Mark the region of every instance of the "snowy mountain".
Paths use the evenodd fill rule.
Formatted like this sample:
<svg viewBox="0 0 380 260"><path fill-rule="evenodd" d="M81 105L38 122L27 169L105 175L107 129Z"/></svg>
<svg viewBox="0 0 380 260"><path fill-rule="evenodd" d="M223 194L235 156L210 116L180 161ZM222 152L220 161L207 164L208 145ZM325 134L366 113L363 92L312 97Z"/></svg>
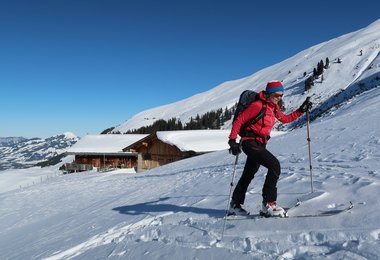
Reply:
<svg viewBox="0 0 380 260"><path fill-rule="evenodd" d="M310 48L289 59L244 79L225 83L209 91L176 103L187 109L178 114L173 104L142 112L120 126L119 129L135 128L150 122L161 113L169 118L176 115L185 117L234 103L241 90L255 86L260 90L269 79L283 79L286 87L286 104L289 109L297 108L306 95L312 95L316 106L313 111L314 119L310 126L313 177L311 182L309 167L307 129L302 125L270 140L268 147L279 159L282 171L278 185L278 203L285 207L291 206L298 199L302 201L300 206L289 211L290 217L285 219L259 218L248 220L231 220L224 222L223 217L228 203L231 180L236 183L242 172L246 157L242 154L237 163L235 180L232 179L235 158L225 150L207 154L168 164L140 174L117 171L105 173L89 172L66 175L56 173L59 165L45 168L12 169L0 172L0 259L229 259L380 259L380 253L380 174L380 146L379 123L380 84L379 80L380 20L364 29ZM261 206L261 191L266 170L261 168L250 185L246 197L245 208L256 215ZM309 75L318 62L330 58L330 68L325 70L323 82L319 79L308 93L303 94L304 72ZM355 207L350 211L331 216L301 217L305 214L317 214L344 209L351 201ZM335 58L340 58L342 63L334 63ZM225 223L224 237L221 232Z"/></svg>
<svg viewBox="0 0 380 260"><path fill-rule="evenodd" d="M71 133L63 133L65 134L58 135L44 139L38 138L33 138L29 139L21 137L14 137L0 138L0 171L2 170L16 168L24 168L32 166L40 162L45 161L66 151L66 149L78 141L78 137Z"/></svg>
<svg viewBox="0 0 380 260"><path fill-rule="evenodd" d="M0 137L0 146L10 146L22 141L24 141L28 138L20 137Z"/></svg>
<svg viewBox="0 0 380 260"><path fill-rule="evenodd" d="M136 129L143 126L151 125L155 120L162 119L178 118L184 123L188 122L191 117L195 118L197 114L201 115L212 110L233 106L244 89L252 89L258 91L264 89L267 82L274 79L283 81L285 88L284 100L288 111L298 108L306 96L311 96L316 108L314 112L313 118L326 112L329 108L342 102L355 95L379 85L380 79L379 73L380 69L380 19L365 28L322 43L304 50L290 58L247 77L223 83L205 92L174 103L150 109L137 114L125 122L116 127L113 131L123 133L130 129ZM304 87L305 80L312 74L314 69L321 60L325 62L326 58L330 60L329 68L324 71L323 76L316 80L314 85L309 91L305 92ZM229 123L224 128L230 128Z"/></svg>

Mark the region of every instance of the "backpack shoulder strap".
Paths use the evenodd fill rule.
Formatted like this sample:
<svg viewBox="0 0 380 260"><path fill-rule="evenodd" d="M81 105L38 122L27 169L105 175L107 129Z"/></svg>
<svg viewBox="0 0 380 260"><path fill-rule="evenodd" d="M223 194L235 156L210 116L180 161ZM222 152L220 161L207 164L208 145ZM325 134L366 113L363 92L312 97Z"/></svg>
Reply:
<svg viewBox="0 0 380 260"><path fill-rule="evenodd" d="M264 118L266 111L266 103L261 100L262 105L261 109L257 115L248 121L249 124L253 124L257 123L261 118L263 121L264 124Z"/></svg>

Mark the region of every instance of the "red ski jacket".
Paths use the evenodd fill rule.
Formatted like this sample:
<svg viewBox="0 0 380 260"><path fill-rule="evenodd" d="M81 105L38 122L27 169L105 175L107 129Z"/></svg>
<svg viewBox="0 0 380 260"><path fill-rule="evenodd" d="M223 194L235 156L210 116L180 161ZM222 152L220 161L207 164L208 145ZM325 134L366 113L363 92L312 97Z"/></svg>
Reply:
<svg viewBox="0 0 380 260"><path fill-rule="evenodd" d="M248 132L253 132L255 136L247 136L240 138L243 140L256 139L262 143L266 144L268 142L270 134L275 123L276 118L283 123L289 123L294 121L304 114L297 110L287 115L283 114L280 110L280 107L267 100L263 91L259 92L259 100L255 101L251 104L237 117L232 126L231 132L229 136L230 139L236 139L241 127L247 122L253 118L259 113L262 108L264 102L266 105L266 109L265 116L253 124L250 124L244 129Z"/></svg>

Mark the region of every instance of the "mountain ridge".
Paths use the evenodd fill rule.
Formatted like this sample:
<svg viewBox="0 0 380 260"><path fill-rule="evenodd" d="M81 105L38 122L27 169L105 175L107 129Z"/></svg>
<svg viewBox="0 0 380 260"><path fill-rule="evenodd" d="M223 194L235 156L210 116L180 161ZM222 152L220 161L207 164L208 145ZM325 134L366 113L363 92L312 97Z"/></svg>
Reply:
<svg viewBox="0 0 380 260"><path fill-rule="evenodd" d="M380 19L361 29L335 38L308 48L283 61L261 70L249 76L239 79L224 82L209 90L176 102L142 111L114 128L112 133L118 132L123 133L127 131L150 125L159 119L167 120L171 118L178 118L184 123L188 122L191 117L221 108L231 108L236 102L240 93L246 89L259 91L265 88L265 83L276 78L284 82L285 90L285 103L288 111L295 109L301 104L306 95L313 97L313 101L318 108L331 97L346 89L356 82L371 65L374 61L378 64L377 58L380 50ZM325 70L324 80L321 84L317 82L310 91L304 92L304 83L306 79L320 60L325 60L327 57L331 60L330 69ZM375 74L379 71L378 65L374 69ZM223 128L229 128L231 124L226 124ZM319 110L319 114L325 112ZM337 62L338 58L341 63Z"/></svg>

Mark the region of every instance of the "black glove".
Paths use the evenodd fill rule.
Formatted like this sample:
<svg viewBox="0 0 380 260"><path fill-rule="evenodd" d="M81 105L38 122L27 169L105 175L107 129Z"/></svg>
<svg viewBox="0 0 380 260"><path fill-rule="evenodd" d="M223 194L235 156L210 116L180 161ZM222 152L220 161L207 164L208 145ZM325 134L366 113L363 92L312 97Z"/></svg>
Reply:
<svg viewBox="0 0 380 260"><path fill-rule="evenodd" d="M229 152L233 154L233 155L237 155L241 153L241 149L240 144L236 143L236 140L234 139L230 139L228 143L230 147Z"/></svg>
<svg viewBox="0 0 380 260"><path fill-rule="evenodd" d="M307 97L306 99L299 108L298 111L302 112L303 113L304 113L312 108L312 102L310 101L310 97Z"/></svg>

